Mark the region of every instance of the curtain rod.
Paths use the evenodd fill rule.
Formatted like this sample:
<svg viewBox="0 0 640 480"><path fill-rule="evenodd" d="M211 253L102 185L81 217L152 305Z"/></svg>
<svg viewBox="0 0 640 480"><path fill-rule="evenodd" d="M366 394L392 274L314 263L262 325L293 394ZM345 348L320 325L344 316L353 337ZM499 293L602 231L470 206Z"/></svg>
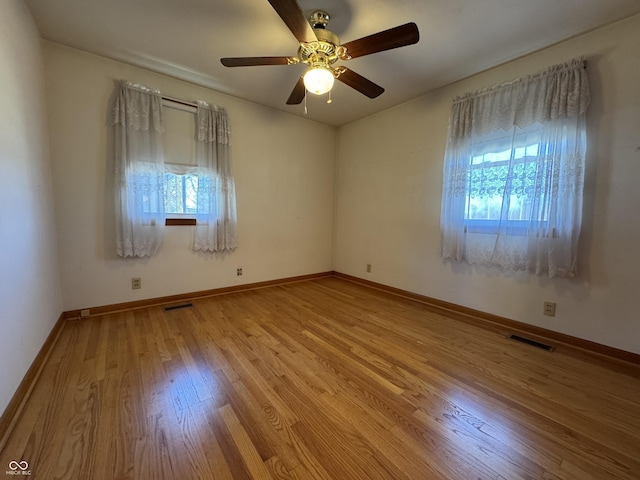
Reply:
<svg viewBox="0 0 640 480"><path fill-rule="evenodd" d="M161 99L169 101L176 103L187 106L197 108L198 104L195 102L191 102L164 95L161 95Z"/></svg>

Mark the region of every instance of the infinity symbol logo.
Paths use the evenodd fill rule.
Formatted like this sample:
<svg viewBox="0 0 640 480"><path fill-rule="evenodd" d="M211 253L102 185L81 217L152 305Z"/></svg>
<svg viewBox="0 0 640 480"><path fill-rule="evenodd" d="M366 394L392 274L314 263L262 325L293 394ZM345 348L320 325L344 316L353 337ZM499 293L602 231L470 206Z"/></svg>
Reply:
<svg viewBox="0 0 640 480"><path fill-rule="evenodd" d="M15 471L17 470L21 470L25 471L28 470L29 465L27 461L15 462L17 461L11 461L8 465L10 469Z"/></svg>

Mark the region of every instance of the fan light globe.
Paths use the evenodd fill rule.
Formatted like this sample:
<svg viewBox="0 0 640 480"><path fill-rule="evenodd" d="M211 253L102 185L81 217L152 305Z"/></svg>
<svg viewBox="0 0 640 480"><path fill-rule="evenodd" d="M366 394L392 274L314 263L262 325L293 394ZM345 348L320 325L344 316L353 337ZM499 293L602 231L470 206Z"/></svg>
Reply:
<svg viewBox="0 0 640 480"><path fill-rule="evenodd" d="M312 67L304 74L304 84L307 91L316 95L321 95L327 93L332 89L334 82L334 76L332 72L326 68L322 67Z"/></svg>

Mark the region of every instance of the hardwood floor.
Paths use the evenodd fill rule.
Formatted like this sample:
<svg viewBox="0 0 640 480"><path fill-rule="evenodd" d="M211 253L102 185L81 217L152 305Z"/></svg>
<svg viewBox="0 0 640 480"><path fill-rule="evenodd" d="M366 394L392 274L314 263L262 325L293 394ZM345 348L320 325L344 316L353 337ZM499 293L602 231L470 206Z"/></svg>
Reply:
<svg viewBox="0 0 640 480"><path fill-rule="evenodd" d="M168 311L155 307L67 322L22 415L0 456L0 475L26 460L33 479L318 479L349 480L394 479L428 480L525 479L640 479L640 368L598 360L560 346L552 353L506 339L499 327L483 328L448 318L427 306L333 277L196 300L191 308Z"/></svg>

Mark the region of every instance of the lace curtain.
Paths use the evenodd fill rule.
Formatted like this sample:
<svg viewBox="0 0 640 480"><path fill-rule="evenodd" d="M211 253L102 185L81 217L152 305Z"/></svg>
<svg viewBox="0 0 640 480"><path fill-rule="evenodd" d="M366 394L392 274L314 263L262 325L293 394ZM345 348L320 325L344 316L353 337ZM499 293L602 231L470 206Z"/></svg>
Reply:
<svg viewBox="0 0 640 480"><path fill-rule="evenodd" d="M586 145L586 111L590 101L589 88L583 59L579 58L550 68L542 73L476 92L454 99L449 126L449 137L444 161L441 224L443 258L475 264L497 266L511 270L525 270L550 276L574 276L577 271L577 248L581 225Z"/></svg>
<svg viewBox="0 0 640 480"><path fill-rule="evenodd" d="M117 89L110 117L111 124L115 126L115 200L116 222L116 247L118 255L124 257L143 257L155 255L161 245L165 223L163 185L164 164L161 134L163 132L162 99L159 91L153 91L143 86L121 81Z"/></svg>
<svg viewBox="0 0 640 480"><path fill-rule="evenodd" d="M198 102L197 113L197 134L196 151L198 183L197 208L194 246L194 250L217 252L236 249L237 244L237 225L235 191L235 185L229 152L230 140L230 131L227 113L223 108L210 106L203 102Z"/></svg>

